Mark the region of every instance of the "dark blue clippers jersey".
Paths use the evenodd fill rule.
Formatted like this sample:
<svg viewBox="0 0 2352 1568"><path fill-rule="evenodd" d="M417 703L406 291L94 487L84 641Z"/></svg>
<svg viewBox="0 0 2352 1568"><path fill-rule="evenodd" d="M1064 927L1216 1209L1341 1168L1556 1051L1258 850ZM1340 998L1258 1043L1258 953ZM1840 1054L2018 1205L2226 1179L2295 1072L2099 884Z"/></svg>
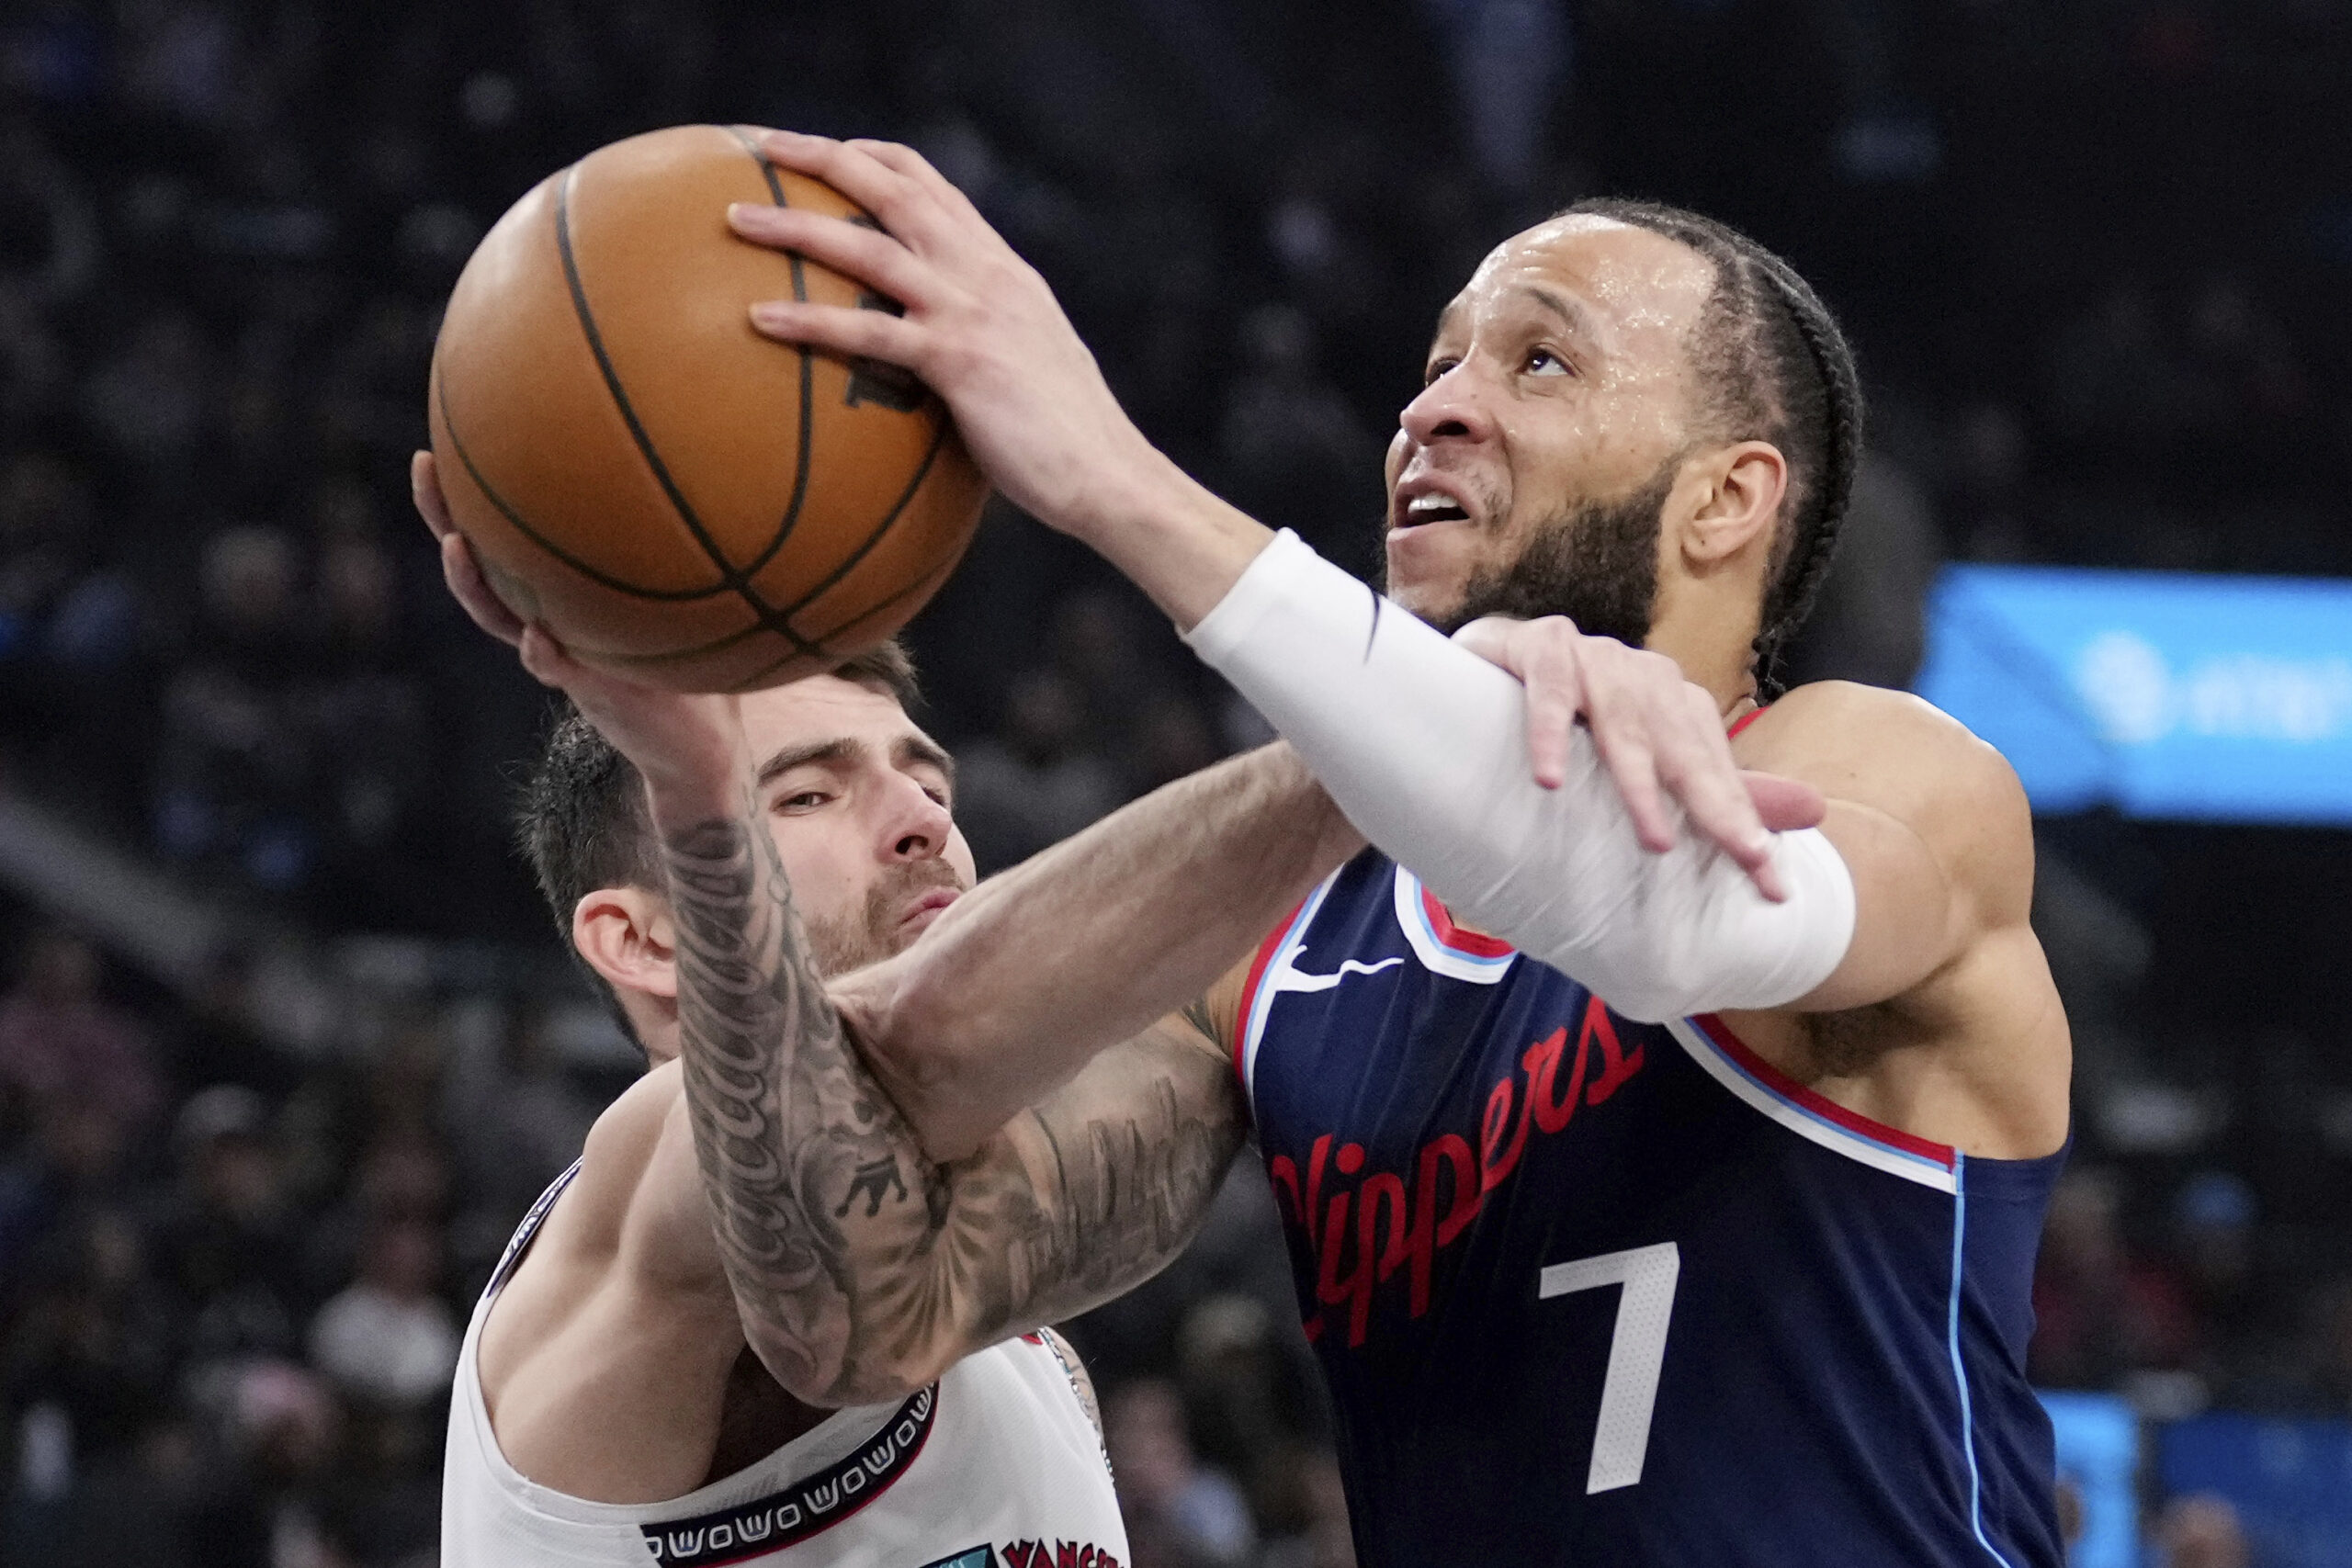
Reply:
<svg viewBox="0 0 2352 1568"><path fill-rule="evenodd" d="M1358 1551L1366 1567L1433 1563L1912 1568L1941 1563L2059 1568L2051 1428L2024 1376L2031 1269L2048 1194L2064 1160L1975 1161L1840 1109L1775 1072L1710 1017L1655 1027L1620 1019L1576 981L1494 941L1459 931L1409 874L1369 852L1335 874L1261 949L1245 994L1237 1057L1287 1232L1305 1320L1333 1393Z"/></svg>

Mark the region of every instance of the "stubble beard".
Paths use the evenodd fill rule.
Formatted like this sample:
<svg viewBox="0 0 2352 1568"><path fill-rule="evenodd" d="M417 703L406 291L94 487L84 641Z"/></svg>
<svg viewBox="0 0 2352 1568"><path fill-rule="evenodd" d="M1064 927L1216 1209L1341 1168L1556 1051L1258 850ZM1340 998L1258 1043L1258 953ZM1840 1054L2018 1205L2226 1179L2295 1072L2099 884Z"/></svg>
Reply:
<svg viewBox="0 0 2352 1568"><path fill-rule="evenodd" d="M1584 634L1611 637L1632 646L1643 646L1651 629L1657 588L1657 540L1662 511L1679 468L1671 460L1642 489L1613 501L1574 502L1536 525L1516 557L1506 564L1477 569L1464 582L1460 599L1451 610L1427 618L1448 634L1474 620L1491 615L1524 619L1564 615Z"/></svg>
<svg viewBox="0 0 2352 1568"><path fill-rule="evenodd" d="M964 889L962 875L947 862L936 859L904 863L888 868L868 891L862 910L840 917L804 916L811 962L820 976L828 978L875 964L905 949L922 933L907 928L899 918L909 898L935 888Z"/></svg>

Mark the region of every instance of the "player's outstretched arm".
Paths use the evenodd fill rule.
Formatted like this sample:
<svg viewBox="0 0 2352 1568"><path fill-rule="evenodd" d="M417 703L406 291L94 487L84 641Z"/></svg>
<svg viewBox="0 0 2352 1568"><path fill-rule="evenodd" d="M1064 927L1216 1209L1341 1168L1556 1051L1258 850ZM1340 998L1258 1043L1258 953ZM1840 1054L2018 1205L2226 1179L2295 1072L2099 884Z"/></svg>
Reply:
<svg viewBox="0 0 2352 1568"><path fill-rule="evenodd" d="M752 306L752 325L768 335L846 355L876 357L911 369L949 404L966 444L1001 491L1045 524L1089 544L1144 590L1184 630L1226 601L1274 537L1269 530L1213 495L1152 446L1127 419L1048 288L946 179L907 147L769 132L761 146L774 161L826 181L871 211L880 229L797 209L739 203L729 220L743 239L800 254L855 277L903 304L903 314L779 299ZM1679 709L1661 730L1656 710L1600 711L1583 711L1646 840L1657 850L1674 827L1654 796L1662 793L1682 807L1690 833L1718 845L1771 896L1779 891L1764 823L1739 782L1713 713L1696 732ZM1322 758L1307 758L1326 785L1339 781ZM1407 847L1383 842L1382 848L1412 864ZM1535 731L1537 773L1549 766Z"/></svg>
<svg viewBox="0 0 2352 1568"><path fill-rule="evenodd" d="M1204 992L1329 874L1363 848L1363 841L1290 748L1277 743L1170 784L965 895L903 953L833 982L831 996L850 1020L861 1053L935 1157L957 1158L1063 1083L1107 1043L1128 1038Z"/></svg>
<svg viewBox="0 0 2352 1568"><path fill-rule="evenodd" d="M906 953L833 982L832 998L850 1017L863 1053L935 1158L965 1156L1012 1116L1060 1086L1092 1055L1200 995L1329 872L1363 848L1363 841L1289 748L1276 744L1169 784L959 899ZM411 468L416 506L437 539L449 591L482 630L515 648L534 678L563 690L658 793L684 789L726 807L727 795L708 791L741 769L742 739L734 698L656 691L574 660L543 629L524 624L490 592L465 541L451 525L431 454L416 453Z"/></svg>
<svg viewBox="0 0 2352 1568"><path fill-rule="evenodd" d="M1180 1016L1094 1059L1075 1079L958 1161L931 1160L907 1120L865 1067L814 967L779 858L748 802L685 801L656 792L653 804L679 928L681 1055L693 1137L719 1252L749 1344L790 1393L819 1406L867 1403L921 1386L971 1350L1095 1305L1155 1272L1191 1237L1243 1136L1238 1091L1216 1047Z"/></svg>

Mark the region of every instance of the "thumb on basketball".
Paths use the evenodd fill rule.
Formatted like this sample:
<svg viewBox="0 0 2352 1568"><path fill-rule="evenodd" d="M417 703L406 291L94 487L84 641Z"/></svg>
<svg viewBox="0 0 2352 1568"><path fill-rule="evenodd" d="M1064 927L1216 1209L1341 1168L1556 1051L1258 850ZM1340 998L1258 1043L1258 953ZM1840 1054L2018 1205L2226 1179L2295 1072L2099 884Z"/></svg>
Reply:
<svg viewBox="0 0 2352 1568"><path fill-rule="evenodd" d="M525 670L542 683L571 693L587 672L545 626L534 623L522 626L516 644Z"/></svg>
<svg viewBox="0 0 2352 1568"><path fill-rule="evenodd" d="M498 597L486 580L467 539L455 526L440 486L433 454L420 451L412 459L412 491L414 506L438 543L445 582L452 595L480 628L511 646L517 646L525 626L523 621Z"/></svg>

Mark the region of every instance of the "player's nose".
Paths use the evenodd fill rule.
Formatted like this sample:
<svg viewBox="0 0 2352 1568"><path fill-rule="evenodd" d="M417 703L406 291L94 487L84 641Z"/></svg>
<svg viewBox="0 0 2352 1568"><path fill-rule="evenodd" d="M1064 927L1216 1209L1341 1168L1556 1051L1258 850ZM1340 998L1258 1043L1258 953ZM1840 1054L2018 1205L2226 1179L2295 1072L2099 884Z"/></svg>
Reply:
<svg viewBox="0 0 2352 1568"><path fill-rule="evenodd" d="M1446 440L1484 441L1493 434L1495 424L1472 363L1465 359L1429 382L1399 414L1400 427L1415 445L1424 446Z"/></svg>
<svg viewBox="0 0 2352 1568"><path fill-rule="evenodd" d="M887 791L879 848L885 861L910 862L935 858L944 851L954 828L950 811L916 781L902 774L894 774Z"/></svg>

